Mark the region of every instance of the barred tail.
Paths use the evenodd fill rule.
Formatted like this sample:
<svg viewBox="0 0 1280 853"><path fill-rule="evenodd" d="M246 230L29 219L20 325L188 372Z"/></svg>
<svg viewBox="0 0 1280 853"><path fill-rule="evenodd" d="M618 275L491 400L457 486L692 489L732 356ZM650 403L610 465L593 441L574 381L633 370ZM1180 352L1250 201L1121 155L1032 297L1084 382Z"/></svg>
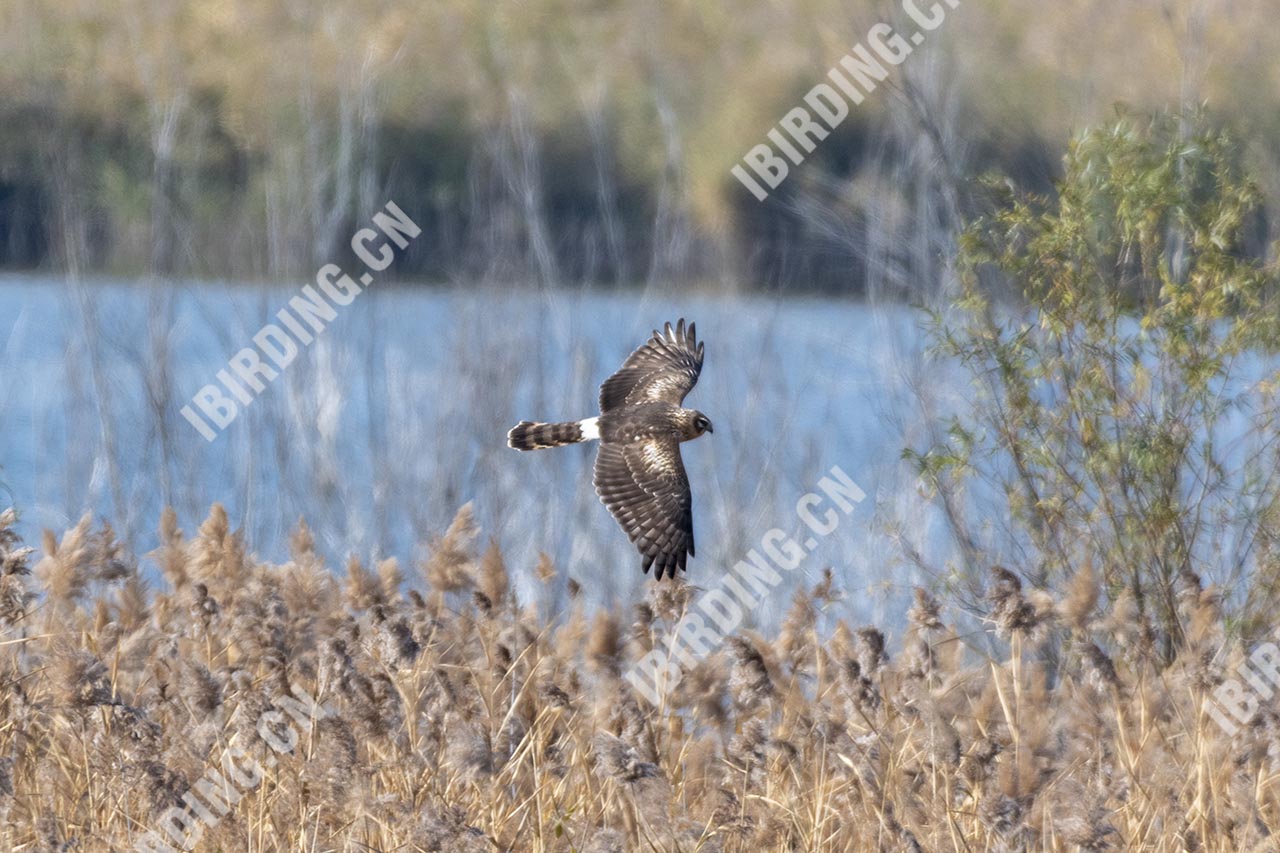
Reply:
<svg viewBox="0 0 1280 853"><path fill-rule="evenodd" d="M598 433L592 435L595 418L580 422L544 423L521 421L508 432L508 443L511 448L524 451L549 448L571 444L598 437ZM584 432L584 425L589 428Z"/></svg>

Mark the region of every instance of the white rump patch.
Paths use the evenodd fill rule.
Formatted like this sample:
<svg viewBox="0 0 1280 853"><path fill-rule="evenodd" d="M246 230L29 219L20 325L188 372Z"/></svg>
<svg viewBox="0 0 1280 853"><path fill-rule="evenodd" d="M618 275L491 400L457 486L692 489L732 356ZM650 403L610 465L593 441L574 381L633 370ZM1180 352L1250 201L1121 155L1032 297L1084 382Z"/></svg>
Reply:
<svg viewBox="0 0 1280 853"><path fill-rule="evenodd" d="M600 439L600 433L598 423L599 419L597 416L579 421L579 426L582 433L583 440L596 440Z"/></svg>

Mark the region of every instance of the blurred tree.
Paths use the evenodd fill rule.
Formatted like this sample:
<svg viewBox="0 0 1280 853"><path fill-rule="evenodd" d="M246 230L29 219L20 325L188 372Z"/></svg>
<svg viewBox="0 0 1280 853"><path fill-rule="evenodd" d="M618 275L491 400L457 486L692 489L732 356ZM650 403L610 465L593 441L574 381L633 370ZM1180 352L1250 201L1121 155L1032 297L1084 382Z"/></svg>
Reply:
<svg viewBox="0 0 1280 853"><path fill-rule="evenodd" d="M17 236L0 263L30 265L33 251L47 264L79 268L276 278L303 275L341 250L350 220L389 194L431 223L437 239L403 262L406 272L464 279L696 282L875 292L877 285L862 267L891 269L892 295L932 293L945 266L918 258L926 251L949 258L955 237L947 185L998 163L1021 185L1042 188L1062 138L1122 100L1144 107L1209 102L1246 129L1264 197L1280 199L1276 69L1271 0L1240 0L1218 15L1223 0L1187 0L1120 6L1095 0L1046 8L1029 0L966 2L786 183L777 204L762 205L743 195L728 170L878 21L901 19L900 4L827 0L721 6L686 0L657 4L635 0L435 0L349 0L319 5L287 0L257 2L10 0L0 4L0 118L0 214ZM923 246L903 265L893 251L913 241ZM954 162L965 166L943 183L936 177Z"/></svg>
<svg viewBox="0 0 1280 853"><path fill-rule="evenodd" d="M971 378L977 396L952 422L948 439L931 448L906 454L941 505L961 557L947 581L958 598L977 611L990 565L1009 560L1037 588L1062 591L1085 566L1100 573L1110 598L1130 595L1162 659L1168 662L1182 645L1186 631L1178 594L1199 588L1200 574L1221 585L1249 630L1276 612L1277 568L1274 552L1280 477L1275 349L1280 340L1275 268L1240 251L1258 210L1258 192L1242 171L1240 148L1228 134L1208 128L1202 117L1165 117L1147 123L1131 116L1085 133L1072 144L1055 197L1020 197L1000 191L1000 204L970 227L960 249L962 297L952 313L934 315L935 343ZM995 294L1019 293L1026 303L1001 303ZM990 500L980 508L965 499L979 494ZM999 532L980 530L979 517Z"/></svg>

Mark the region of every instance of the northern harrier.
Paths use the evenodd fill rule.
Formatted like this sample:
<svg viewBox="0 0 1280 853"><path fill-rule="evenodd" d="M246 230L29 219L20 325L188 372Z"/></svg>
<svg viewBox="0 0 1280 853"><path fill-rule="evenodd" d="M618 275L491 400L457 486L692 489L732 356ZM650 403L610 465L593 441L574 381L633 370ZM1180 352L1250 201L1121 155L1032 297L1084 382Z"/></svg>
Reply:
<svg viewBox="0 0 1280 853"><path fill-rule="evenodd" d="M595 439L601 441L594 468L594 482L597 494L639 550L645 573L654 565L658 580L686 568L687 557L695 555L690 488L678 445L713 430L710 420L700 412L680 406L697 381L703 362L704 346L696 341L695 325L681 319L674 328L669 323L629 356L620 369L605 381L600 390L600 416L573 422L555 423L520 422L507 433L509 446L521 451L555 447Z"/></svg>

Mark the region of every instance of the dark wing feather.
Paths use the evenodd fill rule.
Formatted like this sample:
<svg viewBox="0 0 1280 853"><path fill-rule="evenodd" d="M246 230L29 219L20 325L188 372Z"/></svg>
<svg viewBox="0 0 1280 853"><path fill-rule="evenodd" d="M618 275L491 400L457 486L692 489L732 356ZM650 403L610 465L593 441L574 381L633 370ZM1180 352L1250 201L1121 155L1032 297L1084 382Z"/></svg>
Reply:
<svg viewBox="0 0 1280 853"><path fill-rule="evenodd" d="M667 322L663 332L654 331L650 340L630 355L619 369L600 388L600 409L602 413L627 405L658 401L679 405L696 383L703 363L703 345L697 342L695 324L680 319L674 328Z"/></svg>
<svg viewBox="0 0 1280 853"><path fill-rule="evenodd" d="M694 555L690 486L679 452L679 443L673 438L652 438L630 443L605 443L600 446L595 465L594 480L597 493L642 555L644 572L655 565L657 579L667 575L674 577L677 569L685 570L688 556Z"/></svg>

